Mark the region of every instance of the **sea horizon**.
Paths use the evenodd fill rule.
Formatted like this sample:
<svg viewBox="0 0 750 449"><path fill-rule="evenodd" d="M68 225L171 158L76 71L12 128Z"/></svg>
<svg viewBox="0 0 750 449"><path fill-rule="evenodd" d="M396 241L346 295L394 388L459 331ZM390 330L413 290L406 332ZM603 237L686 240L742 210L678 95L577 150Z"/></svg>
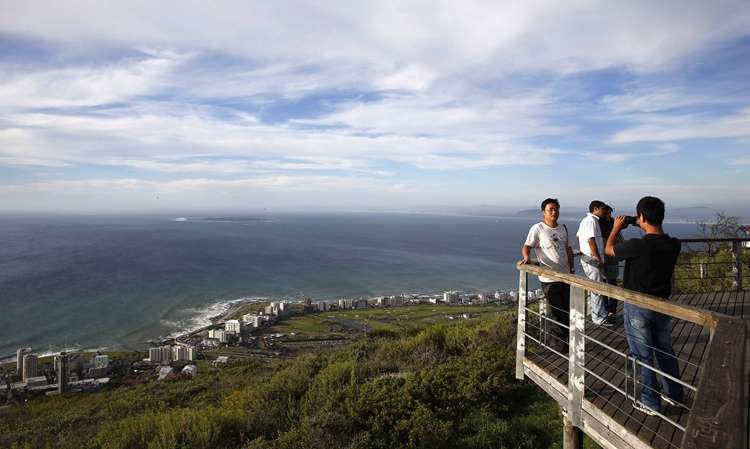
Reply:
<svg viewBox="0 0 750 449"><path fill-rule="evenodd" d="M157 340L208 324L210 317L223 313L232 304L247 298L297 299L304 295L317 300L419 293L437 293L447 290L491 292L516 288L519 251L530 225L539 220L533 218L420 213L321 213L225 214L223 218L214 214L60 215L0 214L0 306L4 311L0 327L0 359L14 354L16 348L29 346L39 353L53 353L68 349L95 350L144 349L150 340ZM695 224L667 224L667 231L679 237L696 236ZM578 222L563 219L573 237Z"/></svg>

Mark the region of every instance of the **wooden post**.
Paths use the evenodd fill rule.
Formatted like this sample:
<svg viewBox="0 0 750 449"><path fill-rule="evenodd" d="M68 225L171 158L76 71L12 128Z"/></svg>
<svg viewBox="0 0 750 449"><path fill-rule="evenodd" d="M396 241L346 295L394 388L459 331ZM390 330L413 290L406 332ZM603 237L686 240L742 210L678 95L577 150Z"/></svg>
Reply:
<svg viewBox="0 0 750 449"><path fill-rule="evenodd" d="M584 337L585 329L585 291L581 288L570 286L570 319L569 342L569 368L568 391L568 406L567 415L572 425L581 427L582 423L581 413L584 393L584 371L583 367L585 359L585 341Z"/></svg>
<svg viewBox="0 0 750 449"><path fill-rule="evenodd" d="M583 432L577 427L572 424L571 421L566 418L563 418L564 422L564 430L563 449L583 449Z"/></svg>
<svg viewBox="0 0 750 449"><path fill-rule="evenodd" d="M519 281L518 298L517 329L516 368L516 378L520 380L524 379L523 361L525 356L525 346L526 310L528 277L528 273L524 271L520 271Z"/></svg>

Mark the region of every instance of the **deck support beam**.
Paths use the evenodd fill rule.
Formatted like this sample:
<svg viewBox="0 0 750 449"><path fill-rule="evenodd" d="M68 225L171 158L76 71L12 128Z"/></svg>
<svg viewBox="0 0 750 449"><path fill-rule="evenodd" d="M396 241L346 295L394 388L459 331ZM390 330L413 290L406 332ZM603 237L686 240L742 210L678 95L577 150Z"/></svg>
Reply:
<svg viewBox="0 0 750 449"><path fill-rule="evenodd" d="M583 440L583 431L579 428L573 425L571 421L566 418L563 418L564 422L563 449L584 449Z"/></svg>
<svg viewBox="0 0 750 449"><path fill-rule="evenodd" d="M585 383L584 374L585 346L585 291L579 287L570 286L570 319L569 342L569 357L568 402L567 417L574 426L582 427L582 421L581 414Z"/></svg>

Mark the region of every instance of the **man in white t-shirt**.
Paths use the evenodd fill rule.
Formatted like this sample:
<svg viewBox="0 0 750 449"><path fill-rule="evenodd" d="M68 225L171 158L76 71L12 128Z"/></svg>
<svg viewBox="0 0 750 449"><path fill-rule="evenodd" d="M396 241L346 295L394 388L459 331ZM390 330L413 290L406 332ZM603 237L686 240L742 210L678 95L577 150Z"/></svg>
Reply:
<svg viewBox="0 0 750 449"><path fill-rule="evenodd" d="M527 238L521 249L522 257L521 263L530 263L532 250L536 259L541 265L563 273L574 273L573 256L566 225L558 225L560 203L556 199L548 198L542 202L543 221L535 224L530 228ZM569 325L569 285L544 276L538 276L553 317L558 322L565 325ZM558 326L552 326L551 330L555 336L554 340L563 353L567 351L568 336L566 331Z"/></svg>
<svg viewBox="0 0 750 449"><path fill-rule="evenodd" d="M589 204L589 213L581 221L577 232L577 236L582 254L581 265L586 276L590 279L599 282L604 280L603 268L606 264L604 258L604 245L599 219L605 216L608 206L601 201L595 200ZM599 294L591 292L589 296L592 321L597 325L610 326L614 324L614 319L608 319L608 312L605 301Z"/></svg>

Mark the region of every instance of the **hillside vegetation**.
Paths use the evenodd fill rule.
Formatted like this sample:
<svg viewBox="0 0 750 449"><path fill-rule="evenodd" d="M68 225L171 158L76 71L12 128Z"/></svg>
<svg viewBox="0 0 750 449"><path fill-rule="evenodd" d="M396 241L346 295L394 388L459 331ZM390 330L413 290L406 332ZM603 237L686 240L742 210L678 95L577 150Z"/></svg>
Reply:
<svg viewBox="0 0 750 449"><path fill-rule="evenodd" d="M41 398L0 411L0 446L20 448L100 448L104 449L231 448L542 448L560 447L561 422L557 405L532 384L517 382L513 376L515 323L509 312L487 321L432 325L424 329L395 332L377 329L341 349L302 355L270 366L253 360L223 369L204 367L198 378L125 387L90 395Z"/></svg>

